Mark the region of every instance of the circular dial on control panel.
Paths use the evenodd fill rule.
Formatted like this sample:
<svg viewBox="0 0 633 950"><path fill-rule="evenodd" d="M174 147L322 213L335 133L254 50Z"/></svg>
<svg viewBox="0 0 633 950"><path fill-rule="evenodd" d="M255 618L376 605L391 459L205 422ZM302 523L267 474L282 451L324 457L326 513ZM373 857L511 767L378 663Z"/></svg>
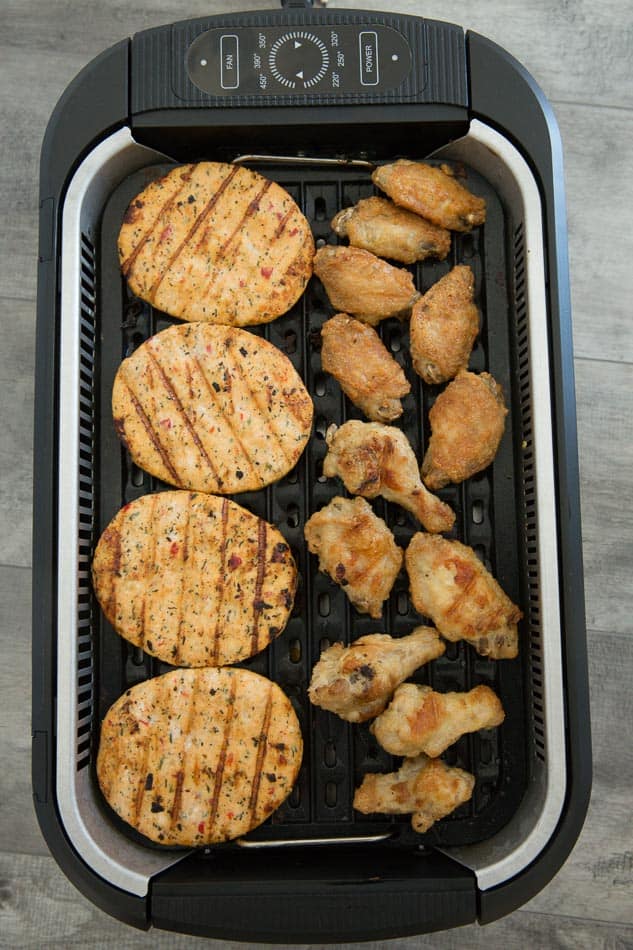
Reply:
<svg viewBox="0 0 633 950"><path fill-rule="evenodd" d="M313 34L305 31L291 31L278 38L270 48L268 63L272 77L287 89L308 89L319 83L326 75L329 65L329 53L323 41Z"/></svg>

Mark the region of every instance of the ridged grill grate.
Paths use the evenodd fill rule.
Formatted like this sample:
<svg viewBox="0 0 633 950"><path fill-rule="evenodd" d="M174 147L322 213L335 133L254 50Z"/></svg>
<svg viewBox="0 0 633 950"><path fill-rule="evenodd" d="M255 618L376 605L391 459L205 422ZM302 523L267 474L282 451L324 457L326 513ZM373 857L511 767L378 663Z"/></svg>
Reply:
<svg viewBox="0 0 633 950"><path fill-rule="evenodd" d="M346 494L340 481L323 479L326 427L361 415L343 396L337 383L320 369L319 329L332 312L320 283L314 279L293 309L267 326L252 330L285 352L306 383L315 405L314 433L296 468L268 490L234 496L236 501L279 527L293 550L301 579L294 610L285 632L247 666L275 680L289 696L298 715L305 742L304 764L292 795L265 825L248 837L257 841L387 834L404 847L421 844L452 846L486 839L510 819L522 798L526 779L525 709L522 690L525 644L519 660L496 662L480 657L465 643L447 644L446 654L415 677L441 691L464 690L485 682L499 693L507 711L502 728L464 737L444 755L449 763L471 770L478 776L473 799L421 839L411 831L408 817L363 816L352 809L353 792L366 771L387 771L397 763L381 750L366 725L354 726L310 705L306 693L312 668L323 649L336 640L352 641L364 634L383 631L402 636L424 621L411 607L405 571L398 578L380 623L352 610L343 591L317 570L317 559L307 553L302 530L308 517L337 494ZM501 203L488 183L469 169L477 191L486 195L490 212L486 226L469 235L455 235L450 257L444 262L427 261L413 268L417 287L424 291L458 262L469 264L475 273L476 297L484 321L470 364L474 372L490 371L502 385L511 409L505 437L494 467L459 486L448 486L439 493L457 512L453 535L471 545L494 572L509 595L523 607L518 547L522 542L518 505L522 485L513 450L520 422L517 383L512 370L513 322L512 290L507 281L514 250ZM122 359L153 334L176 322L130 295L120 273L115 241L127 204L150 180L168 169L158 166L133 174L112 195L103 213L98 264L100 339L98 351L98 532L102 531L119 508L138 496L167 487L137 468L117 440L110 413L111 384ZM266 166L262 172L282 184L297 201L310 222L317 243L335 241L329 225L336 210L374 192L369 177L355 170L291 169ZM95 742L101 717L126 688L169 669L120 639L98 611L94 625L98 646L98 708L92 727ZM388 319L379 328L384 341L414 385L399 423L420 459L428 439L428 411L441 387L421 387L410 365L407 324ZM419 526L397 506L378 500L372 506L385 519L403 549ZM123 833L132 831L120 822Z"/></svg>
<svg viewBox="0 0 633 950"><path fill-rule="evenodd" d="M76 765L78 770L86 766L91 760L91 733L94 716L94 609L90 578L90 568L94 539L95 517L94 476L95 452L95 392L96 296L96 260L95 247L86 233L81 235L80 289L80 344L79 421L78 512L79 518L78 543L78 591L77 614L78 641L77 656L77 752Z"/></svg>
<svg viewBox="0 0 633 950"><path fill-rule="evenodd" d="M543 687L543 654L539 580L537 555L538 547L536 504L535 460L534 456L531 387L529 360L528 317L526 290L526 255L524 230L522 222L515 228L513 241L514 257L513 275L516 323L517 361L521 426L522 494L527 599L523 607L529 639L529 655L531 671L531 720L534 742L533 747L535 756L542 761L546 759Z"/></svg>

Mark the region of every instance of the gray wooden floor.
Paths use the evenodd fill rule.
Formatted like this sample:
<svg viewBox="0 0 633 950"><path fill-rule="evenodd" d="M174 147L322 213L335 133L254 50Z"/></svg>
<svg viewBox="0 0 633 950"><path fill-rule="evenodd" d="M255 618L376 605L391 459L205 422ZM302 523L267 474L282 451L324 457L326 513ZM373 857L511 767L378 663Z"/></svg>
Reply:
<svg viewBox="0 0 633 950"><path fill-rule="evenodd" d="M594 758L593 798L585 828L567 864L545 890L515 914L484 929L474 925L463 930L399 941L402 947L573 948L633 948L633 708L630 685L633 675L632 493L633 445L633 230L630 223L633 210L633 10L629 0L487 0L425 0L332 0L330 6L398 10L456 22L490 37L515 54L536 77L553 104L562 130L566 167L574 326ZM0 296L1 304L0 397L6 424L1 428L0 511L4 547L0 563L0 947L96 947L188 947L203 941L158 933L140 934L105 916L74 890L48 854L32 813L30 785L30 604L33 371L38 167L40 140L57 97L77 71L103 48L140 29L210 12L273 6L274 1L138 0L134 5L117 0L0 0Z"/></svg>

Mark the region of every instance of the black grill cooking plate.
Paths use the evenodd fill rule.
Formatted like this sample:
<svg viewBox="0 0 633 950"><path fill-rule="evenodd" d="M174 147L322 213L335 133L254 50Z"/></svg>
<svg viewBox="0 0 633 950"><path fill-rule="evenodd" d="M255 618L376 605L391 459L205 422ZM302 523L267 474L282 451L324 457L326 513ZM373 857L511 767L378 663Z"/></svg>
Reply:
<svg viewBox="0 0 633 950"><path fill-rule="evenodd" d="M301 575L293 613L284 633L266 650L243 665L276 681L290 698L301 723L306 750L299 778L291 796L265 824L248 836L250 841L389 835L398 844L461 845L487 839L511 818L525 790L527 762L522 660L496 662L479 656L465 643L447 644L446 654L411 678L441 691L466 690L483 683L493 688L501 698L507 716L501 728L464 736L446 752L446 761L476 774L473 799L422 837L411 831L408 817L363 816L352 809L353 791L367 771L391 771L399 762L381 749L365 725L352 725L310 704L306 693L311 671L323 648L338 640L348 643L373 631L405 636L422 622L409 601L407 572L401 571L380 622L356 613L339 587L317 569L317 559L308 553L302 532L307 519L337 494L348 495L339 480L322 477L326 428L363 415L343 395L337 382L320 368L320 325L334 313L319 281L314 277L300 301L286 314L264 327L252 330L286 353L306 384L314 402L314 430L308 446L294 470L268 489L231 496L241 505L277 526L289 541ZM518 402L511 370L513 307L508 283L507 230L501 202L485 179L460 165L456 170L487 203L487 224L468 235L454 234L451 253L445 262L427 261L414 267L416 287L424 292L458 262L472 266L483 326L469 364L472 371L488 371L502 384L510 410L502 444L493 466L460 486L449 486L438 494L454 508L458 519L450 535L472 546L514 601L522 605L516 499L520 494L512 448ZM110 406L113 379L122 359L153 334L177 322L131 295L121 275L116 250L118 233L127 204L145 185L174 166L154 165L130 176L114 191L104 211L97 254L100 323L96 396L98 524L95 540L121 506L144 494L170 487L137 468L115 435ZM329 223L336 211L374 193L369 174L353 168L302 168L264 165L259 170L285 187L307 216L318 244L335 242ZM98 726L110 705L130 686L171 669L118 637L94 604L99 630L97 654L99 715L93 719L93 745L98 748ZM405 413L398 422L421 460L428 438L428 411L441 388L424 386L411 367L407 324L390 318L380 324L381 337L412 383L412 393L404 399ZM419 526L406 511L379 498L372 506L390 527L403 549ZM124 833L144 843L148 841L107 810Z"/></svg>

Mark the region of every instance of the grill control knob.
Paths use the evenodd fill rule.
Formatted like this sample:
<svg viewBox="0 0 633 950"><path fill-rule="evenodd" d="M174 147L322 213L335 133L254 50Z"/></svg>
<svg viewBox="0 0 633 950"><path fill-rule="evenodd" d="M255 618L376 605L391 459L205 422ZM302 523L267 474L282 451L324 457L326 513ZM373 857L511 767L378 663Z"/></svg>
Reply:
<svg viewBox="0 0 633 950"><path fill-rule="evenodd" d="M268 62L271 76L285 88L298 91L307 90L315 86L326 76L329 65L329 54L325 43L314 34L304 31L291 31L284 34L275 41L270 48Z"/></svg>

